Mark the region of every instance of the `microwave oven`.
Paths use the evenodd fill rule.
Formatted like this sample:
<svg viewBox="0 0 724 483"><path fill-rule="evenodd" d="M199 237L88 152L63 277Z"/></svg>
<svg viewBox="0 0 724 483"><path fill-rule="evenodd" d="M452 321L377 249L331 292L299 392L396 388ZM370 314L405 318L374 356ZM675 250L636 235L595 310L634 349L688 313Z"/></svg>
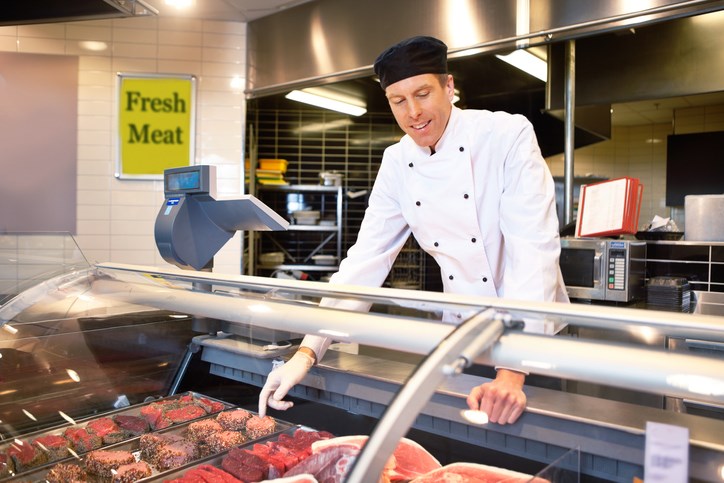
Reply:
<svg viewBox="0 0 724 483"><path fill-rule="evenodd" d="M584 238L561 238L560 267L567 290L569 298L613 302L628 302L643 299L645 294L646 241Z"/></svg>

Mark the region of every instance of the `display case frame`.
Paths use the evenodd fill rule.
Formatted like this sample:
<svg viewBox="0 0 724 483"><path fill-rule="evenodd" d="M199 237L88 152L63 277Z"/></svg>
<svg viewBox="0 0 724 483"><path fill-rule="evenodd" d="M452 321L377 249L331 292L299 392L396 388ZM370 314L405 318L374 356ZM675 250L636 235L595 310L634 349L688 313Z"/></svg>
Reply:
<svg viewBox="0 0 724 483"><path fill-rule="evenodd" d="M663 349L522 332L520 325L557 326L568 324L614 330L655 332L671 336L724 341L724 320L713 316L565 304L550 304L394 289L328 285L324 283L228 275L109 263L102 263L85 276L89 293L104 303L177 311L207 321L204 337L196 336L191 344L211 366L211 373L260 387L275 360L221 347L214 335L220 332L253 342L259 329L283 331L293 339L307 333L328 334L336 340L424 357L437 348L463 323L491 310L511 322L488 350L466 357L478 364L517 367L554 377L569 377L683 397L694 397L715 404L722 404L723 394L697 395L669 376L682 373L704 377L716 383L724 371L724 360L717 355L673 354ZM452 371L432 392L411 426L460 441L549 463L573 448L581 448L583 473L620 480L642 472L646 420L686 426L690 432L690 466L692 478L706 480L717 472L724 454L724 421L527 386L529 406L517 424L504 426L492 424L481 427L465 422L460 413L468 390L486 379ZM419 363L406 363L331 350L290 395L381 419L393 396L413 382L411 377ZM0 308L0 323L12 327L29 309L41 314L51 301L78 294L64 294L61 286L48 284L46 293L20 296Z"/></svg>

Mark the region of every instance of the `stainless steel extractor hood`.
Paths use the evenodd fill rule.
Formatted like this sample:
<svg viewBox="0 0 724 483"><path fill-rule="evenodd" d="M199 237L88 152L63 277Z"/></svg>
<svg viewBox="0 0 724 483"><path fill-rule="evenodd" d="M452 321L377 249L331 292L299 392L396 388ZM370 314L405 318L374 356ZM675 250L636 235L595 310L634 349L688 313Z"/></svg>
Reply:
<svg viewBox="0 0 724 483"><path fill-rule="evenodd" d="M118 18L154 15L158 13L156 9L141 0L34 0L30 1L24 0L3 1L0 11L0 26L8 26L13 25L100 19Z"/></svg>

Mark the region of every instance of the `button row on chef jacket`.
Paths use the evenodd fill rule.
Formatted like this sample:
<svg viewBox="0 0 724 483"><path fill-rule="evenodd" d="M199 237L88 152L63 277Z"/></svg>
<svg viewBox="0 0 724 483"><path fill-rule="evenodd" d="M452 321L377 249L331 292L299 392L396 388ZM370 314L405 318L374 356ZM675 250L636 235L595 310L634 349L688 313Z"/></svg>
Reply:
<svg viewBox="0 0 724 483"><path fill-rule="evenodd" d="M488 280L486 276L483 276L482 279L483 282L487 282ZM454 275L450 275L448 276L449 280L454 280Z"/></svg>
<svg viewBox="0 0 724 483"><path fill-rule="evenodd" d="M466 193L463 195L464 199L468 199L469 198L469 194ZM415 202L416 206L421 206L421 202L419 201L417 201Z"/></svg>

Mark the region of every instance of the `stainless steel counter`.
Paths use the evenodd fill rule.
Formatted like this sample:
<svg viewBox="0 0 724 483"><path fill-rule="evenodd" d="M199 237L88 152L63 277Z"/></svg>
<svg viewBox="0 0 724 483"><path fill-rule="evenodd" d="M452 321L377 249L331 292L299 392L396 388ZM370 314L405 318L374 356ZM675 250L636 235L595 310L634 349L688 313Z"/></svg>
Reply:
<svg viewBox="0 0 724 483"><path fill-rule="evenodd" d="M460 411L466 407L465 398L471 388L488 379L463 374L444 382L418 416L413 427L458 441L542 462L549 462L573 448L581 448L581 472L586 475L618 481L630 481L635 476L642 477L646 421L652 421L688 427L691 435L690 477L703 480L714 480L724 464L724 422L666 410L541 388L527 386L528 408L515 425L495 425L473 426L461 417ZM329 351L320 365L315 367L303 381L289 393L293 396L376 418L380 418L393 397L415 368L415 364L391 359ZM194 339L202 351L202 359L210 363L212 374L259 386L271 369L272 361L229 351L228 341L222 349L213 337L203 336Z"/></svg>

